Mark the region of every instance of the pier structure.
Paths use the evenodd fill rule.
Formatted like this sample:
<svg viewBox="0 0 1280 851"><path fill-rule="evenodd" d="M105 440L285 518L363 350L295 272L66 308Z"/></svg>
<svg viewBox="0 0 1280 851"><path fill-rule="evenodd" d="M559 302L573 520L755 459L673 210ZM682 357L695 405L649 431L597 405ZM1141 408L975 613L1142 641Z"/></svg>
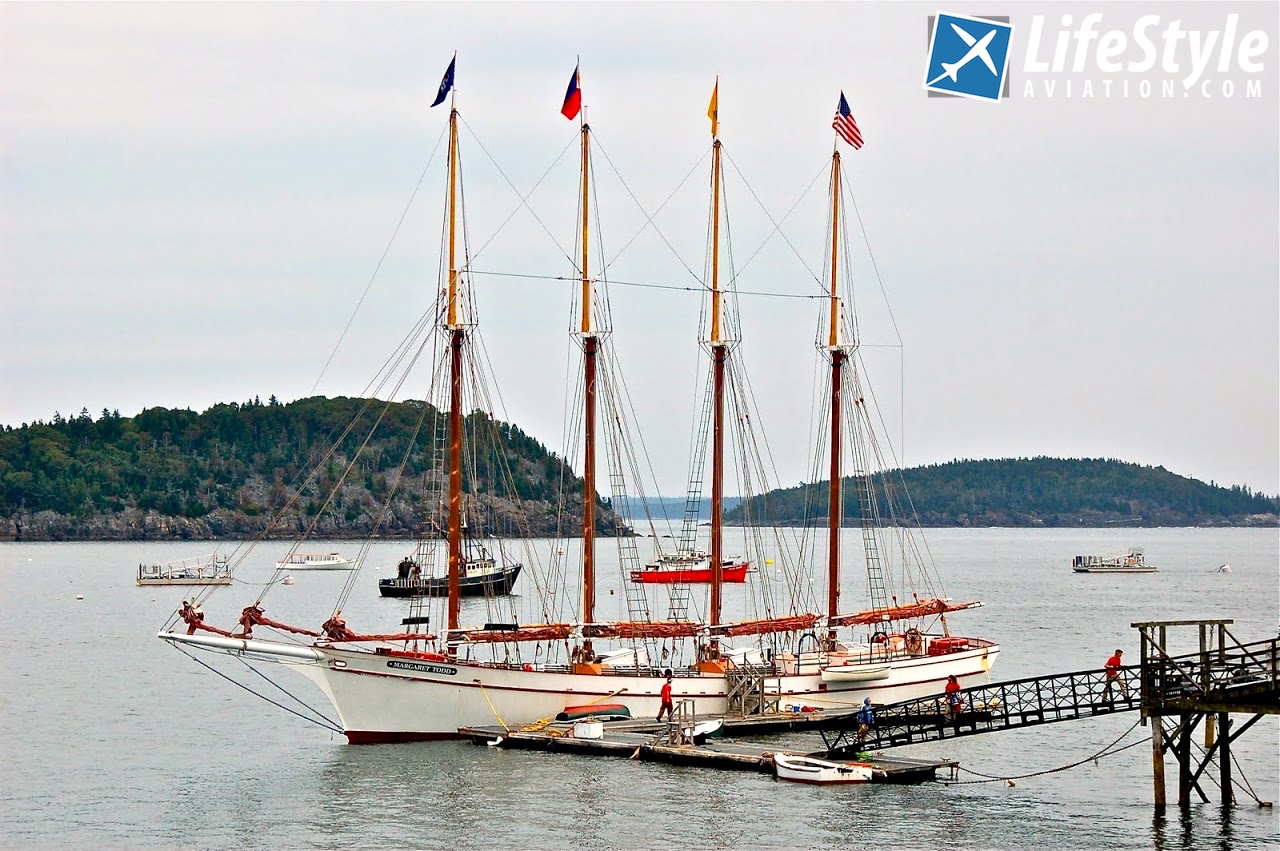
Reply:
<svg viewBox="0 0 1280 851"><path fill-rule="evenodd" d="M1154 803L1159 810L1166 807L1165 755L1172 752L1178 763L1178 805L1189 807L1193 790L1206 804L1210 800L1199 782L1214 761L1218 767L1221 805L1228 808L1234 804L1231 744L1265 716L1280 714L1280 638L1243 644L1228 629L1231 619L1139 622L1131 625L1141 633L1140 708L1143 720L1151 722ZM1193 632L1199 649L1189 654L1171 653L1174 643L1185 643ZM1195 731L1204 722L1204 753L1197 761L1193 752ZM1246 716L1238 725L1231 716Z"/></svg>
<svg viewBox="0 0 1280 851"><path fill-rule="evenodd" d="M1122 667L1110 678L1106 669L1089 670L993 683L960 690L954 710L942 694L877 707L875 725L860 737L845 718L833 718L819 726L829 759L847 758L858 753L986 733L1136 710L1140 707L1140 666Z"/></svg>

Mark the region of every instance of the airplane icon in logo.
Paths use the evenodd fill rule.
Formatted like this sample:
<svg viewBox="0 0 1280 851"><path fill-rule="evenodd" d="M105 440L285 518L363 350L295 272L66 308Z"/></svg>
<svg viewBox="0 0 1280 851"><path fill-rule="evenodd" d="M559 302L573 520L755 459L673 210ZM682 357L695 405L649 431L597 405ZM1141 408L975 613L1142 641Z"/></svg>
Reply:
<svg viewBox="0 0 1280 851"><path fill-rule="evenodd" d="M975 58L981 59L993 75L1000 75L987 48L997 33L997 29L991 29L981 39L977 39L952 21L951 27L969 48L968 52L956 63L940 63L944 72L925 85L932 86L944 78L948 78L956 83L959 71L970 63Z"/></svg>

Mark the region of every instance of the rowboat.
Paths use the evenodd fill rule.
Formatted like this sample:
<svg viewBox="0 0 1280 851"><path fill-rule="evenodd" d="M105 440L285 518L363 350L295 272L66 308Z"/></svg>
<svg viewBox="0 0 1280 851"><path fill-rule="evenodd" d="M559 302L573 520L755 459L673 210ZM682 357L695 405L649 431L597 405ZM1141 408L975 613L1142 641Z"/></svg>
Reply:
<svg viewBox="0 0 1280 851"><path fill-rule="evenodd" d="M820 784L842 784L871 782L873 767L867 763L843 763L831 762L806 756L781 753L774 753L774 762L776 775L779 779L797 782Z"/></svg>
<svg viewBox="0 0 1280 851"><path fill-rule="evenodd" d="M863 682L884 679L888 678L892 669L891 665L887 664L870 665L846 663L844 665L823 667L820 672L822 681L826 683L855 682Z"/></svg>

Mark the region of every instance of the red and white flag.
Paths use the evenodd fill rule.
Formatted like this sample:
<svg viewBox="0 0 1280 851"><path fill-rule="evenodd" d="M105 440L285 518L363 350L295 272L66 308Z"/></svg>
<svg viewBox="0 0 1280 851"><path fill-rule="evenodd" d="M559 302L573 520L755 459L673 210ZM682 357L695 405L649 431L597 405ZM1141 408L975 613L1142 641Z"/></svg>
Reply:
<svg viewBox="0 0 1280 851"><path fill-rule="evenodd" d="M851 112L842 91L838 106L832 125L839 136L856 150L863 146L863 137Z"/></svg>

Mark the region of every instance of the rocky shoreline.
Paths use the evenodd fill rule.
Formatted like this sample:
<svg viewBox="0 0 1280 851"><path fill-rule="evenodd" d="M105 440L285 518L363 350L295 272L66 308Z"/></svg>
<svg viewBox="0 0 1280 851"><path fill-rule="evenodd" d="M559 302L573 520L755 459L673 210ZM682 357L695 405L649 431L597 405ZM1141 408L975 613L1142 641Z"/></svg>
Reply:
<svg viewBox="0 0 1280 851"><path fill-rule="evenodd" d="M221 509L198 518L178 517L137 509L127 509L113 514L78 517L51 511L24 513L0 519L0 541L57 542L88 541L160 541L245 539L261 537L271 540L293 540L298 538L348 540L367 538L374 530L366 518L350 521L330 516L321 517L307 535L313 519L301 513L284 515L265 536L266 517ZM421 532L420 526L394 516L380 524L376 537L387 539L417 539ZM526 524L527 533L534 537L553 537L557 534L555 512L549 507L544 511L535 511ZM601 518L598 528L601 534L615 534L612 515Z"/></svg>
<svg viewBox="0 0 1280 851"><path fill-rule="evenodd" d="M176 517L130 508L119 513L81 518L44 510L0 519L0 541L26 541L31 542L233 540L261 537L265 521L264 517L222 510L198 518ZM1200 528L1280 528L1280 515L1258 514L1236 518L1178 519L1163 523L1149 518L1094 518L1096 522L1047 523L1038 518L1023 516L1015 518L993 515L967 516L956 522L925 522L926 528L1132 528L1189 527ZM318 540L351 540L367 538L371 531L368 523L346 522L331 517L321 518L309 535L305 534L311 519L299 514L286 516L264 537L269 540L293 540L304 536ZM395 540L419 538L419 529L407 523L394 519L378 528L378 538ZM531 521L528 533L535 537L556 537L554 516L549 512ZM599 530L602 535L613 535L612 519L606 518Z"/></svg>

